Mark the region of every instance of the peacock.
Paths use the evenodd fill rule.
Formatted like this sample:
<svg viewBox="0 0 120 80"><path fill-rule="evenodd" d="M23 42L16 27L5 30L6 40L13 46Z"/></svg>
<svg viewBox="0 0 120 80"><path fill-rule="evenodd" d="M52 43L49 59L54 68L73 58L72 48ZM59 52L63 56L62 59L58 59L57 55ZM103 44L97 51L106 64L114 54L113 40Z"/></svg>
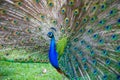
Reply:
<svg viewBox="0 0 120 80"><path fill-rule="evenodd" d="M0 56L0 60L5 60L15 62L44 62L50 63L61 75L65 75L68 79L73 80L120 80L120 0L0 0L0 52L1 52ZM19 53L14 52L16 49Z"/></svg>

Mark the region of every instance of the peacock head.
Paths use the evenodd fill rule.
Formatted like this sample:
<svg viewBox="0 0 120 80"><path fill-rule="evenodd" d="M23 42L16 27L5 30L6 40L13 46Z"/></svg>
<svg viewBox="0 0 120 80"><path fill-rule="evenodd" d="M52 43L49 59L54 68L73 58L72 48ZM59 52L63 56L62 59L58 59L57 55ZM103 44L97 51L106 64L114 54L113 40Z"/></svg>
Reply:
<svg viewBox="0 0 120 80"><path fill-rule="evenodd" d="M56 32L56 29L53 27L49 28L51 29L50 33L49 31L47 35L49 38L53 38L54 36L54 32Z"/></svg>
<svg viewBox="0 0 120 80"><path fill-rule="evenodd" d="M54 36L53 32L48 32L47 36L50 38L53 38Z"/></svg>

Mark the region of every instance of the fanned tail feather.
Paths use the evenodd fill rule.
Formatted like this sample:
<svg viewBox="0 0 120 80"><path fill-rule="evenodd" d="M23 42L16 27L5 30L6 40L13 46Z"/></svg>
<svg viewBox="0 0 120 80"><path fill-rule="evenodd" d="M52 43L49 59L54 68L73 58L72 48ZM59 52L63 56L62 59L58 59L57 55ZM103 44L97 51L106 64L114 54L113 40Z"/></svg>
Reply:
<svg viewBox="0 0 120 80"><path fill-rule="evenodd" d="M48 58L47 55L49 48L49 37L48 39L47 34L50 30L51 32L51 27L56 30L54 33L55 38L58 43L56 44L59 44L59 39L61 44L62 44L62 39L60 38L65 39L63 43L64 47L60 47L63 49L61 50L55 50L61 52L60 55L61 54L58 60L59 60L59 69L57 69L58 72L63 74L67 76L68 78L72 80L76 79L89 80L113 80L115 79L120 80L120 57L119 59L120 53L120 0L28 0L1 0L0 3L0 49L1 55L0 53L1 58L0 59L10 59L14 61L17 60L38 62L40 61L45 62L43 61L48 62ZM15 53L20 52L17 54ZM16 52L13 51L16 50Z"/></svg>
<svg viewBox="0 0 120 80"><path fill-rule="evenodd" d="M83 0L77 1L79 0L71 0L69 1L67 1L66 5L64 5L66 9L69 9L63 14L63 19L67 20L68 22L65 24L64 22L64 31L65 33L69 33L69 40L65 50L64 54L59 61L60 65L60 69L61 67L65 73L68 74L71 79L78 79L82 77L83 77L83 79L91 80L98 79L107 79L111 80L111 78L113 79L117 79L119 80L120 70L119 60L120 46L120 1L118 0L113 0L109 1L105 0L104 1L100 0L95 1L89 0L91 1L86 0L82 1ZM71 5L68 4L70 3L68 2L73 1L75 2Z"/></svg>

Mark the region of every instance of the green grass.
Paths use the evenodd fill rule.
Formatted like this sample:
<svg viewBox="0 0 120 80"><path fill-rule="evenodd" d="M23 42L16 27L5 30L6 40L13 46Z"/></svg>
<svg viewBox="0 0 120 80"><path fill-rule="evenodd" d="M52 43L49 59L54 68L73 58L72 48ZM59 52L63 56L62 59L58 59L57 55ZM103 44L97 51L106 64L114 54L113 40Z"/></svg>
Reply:
<svg viewBox="0 0 120 80"><path fill-rule="evenodd" d="M14 64L14 62L0 61L0 80L62 80L63 76L56 71L49 63L19 63L15 62ZM47 72L45 73L43 73L43 69L47 69Z"/></svg>
<svg viewBox="0 0 120 80"><path fill-rule="evenodd" d="M0 51L0 80L62 80L63 76L64 75L59 74L55 69L56 68L53 68L49 62L50 61L46 62L41 62L41 60L48 60L48 55L46 54L42 54L41 52L39 53L31 53L27 52L23 49L18 49L20 50L15 49L13 50L6 50ZM45 73L43 73L44 68L45 69L48 71ZM8 55L5 54L10 54ZM27 62L26 60L27 58Z"/></svg>

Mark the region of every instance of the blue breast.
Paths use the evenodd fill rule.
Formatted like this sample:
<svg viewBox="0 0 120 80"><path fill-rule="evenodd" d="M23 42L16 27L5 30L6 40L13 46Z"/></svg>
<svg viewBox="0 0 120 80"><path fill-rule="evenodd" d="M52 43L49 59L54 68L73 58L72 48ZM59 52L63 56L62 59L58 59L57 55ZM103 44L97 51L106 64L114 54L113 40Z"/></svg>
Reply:
<svg viewBox="0 0 120 80"><path fill-rule="evenodd" d="M55 38L53 38L55 37L51 38L50 47L49 54L49 58L50 62L54 68L55 67L57 70L59 68L58 61L58 53L56 51L56 47Z"/></svg>

